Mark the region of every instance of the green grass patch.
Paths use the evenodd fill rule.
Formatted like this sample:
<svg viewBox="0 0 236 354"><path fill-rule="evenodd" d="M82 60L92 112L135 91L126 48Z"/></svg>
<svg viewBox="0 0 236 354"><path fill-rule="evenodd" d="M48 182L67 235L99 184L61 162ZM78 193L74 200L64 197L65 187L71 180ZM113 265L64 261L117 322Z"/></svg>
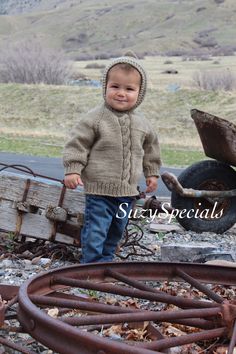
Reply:
<svg viewBox="0 0 236 354"><path fill-rule="evenodd" d="M162 154L162 158L163 166L181 167L185 167L190 165L196 162L207 158L204 153L203 151L193 150L189 150L188 148L184 149L178 149L166 147L163 147L161 150Z"/></svg>
<svg viewBox="0 0 236 354"><path fill-rule="evenodd" d="M61 157L62 153L63 146L61 145L54 144L51 142L40 139L34 138L29 138L5 137L1 136L0 141L0 152L7 152L23 154L30 155L38 156L53 157Z"/></svg>

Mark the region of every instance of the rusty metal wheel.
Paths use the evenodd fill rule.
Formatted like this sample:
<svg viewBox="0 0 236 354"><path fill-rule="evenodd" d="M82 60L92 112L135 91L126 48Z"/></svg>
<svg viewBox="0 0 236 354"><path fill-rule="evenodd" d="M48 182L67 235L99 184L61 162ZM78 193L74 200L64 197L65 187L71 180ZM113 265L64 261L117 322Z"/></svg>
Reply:
<svg viewBox="0 0 236 354"><path fill-rule="evenodd" d="M68 267L49 271L30 279L20 287L18 298L19 305L18 312L18 318L25 331L40 342L59 353L72 354L142 354L167 353L170 348L188 344L192 354L195 343L200 346L207 341L209 346L227 343L228 349L228 354L232 354L236 341L236 301L231 297L235 294L236 276L235 268L209 265L176 263L177 264L146 262L92 264ZM105 329L115 325L122 325L128 327L133 323L148 324L145 328L148 337L139 342L121 338L117 341L102 335ZM186 334L175 337L169 337L163 330L167 323L173 326L184 326ZM140 305L133 307L127 306L127 299L134 299ZM108 302L106 297L112 297L114 301ZM229 297L224 289L228 290Z"/></svg>
<svg viewBox="0 0 236 354"><path fill-rule="evenodd" d="M208 221L215 220L213 219L218 217L216 216L222 214L222 216L226 214L230 207L230 200L226 198L225 199L221 198L215 199L217 198L198 198L200 199L195 199L194 204L194 208L195 210L199 209L199 214L204 213L204 209L210 211L204 215L204 220ZM206 190L223 191L228 189L228 185L227 185L221 181L217 180L216 177L214 179L210 179L206 180L198 186L199 190ZM217 201L217 204L214 202Z"/></svg>
<svg viewBox="0 0 236 354"><path fill-rule="evenodd" d="M184 214L179 213L176 217L178 221L185 229L197 232L202 232L206 231L218 233L223 233L235 224L236 220L236 198L190 198L180 196L177 192L173 191L171 201L172 206L180 211L185 210ZM236 173L229 165L215 160L207 160L205 161L197 162L183 171L180 175L178 179L181 184L184 188L192 188L198 190L214 190L218 191L236 189Z"/></svg>

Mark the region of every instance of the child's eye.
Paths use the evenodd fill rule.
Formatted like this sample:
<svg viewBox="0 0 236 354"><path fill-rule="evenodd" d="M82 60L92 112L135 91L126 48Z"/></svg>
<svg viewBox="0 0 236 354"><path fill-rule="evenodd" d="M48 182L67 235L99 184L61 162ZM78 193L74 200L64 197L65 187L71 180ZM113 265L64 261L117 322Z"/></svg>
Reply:
<svg viewBox="0 0 236 354"><path fill-rule="evenodd" d="M116 85L111 85L111 88L118 88L118 86Z"/></svg>
<svg viewBox="0 0 236 354"><path fill-rule="evenodd" d="M132 88L127 88L128 91L134 91L134 89Z"/></svg>

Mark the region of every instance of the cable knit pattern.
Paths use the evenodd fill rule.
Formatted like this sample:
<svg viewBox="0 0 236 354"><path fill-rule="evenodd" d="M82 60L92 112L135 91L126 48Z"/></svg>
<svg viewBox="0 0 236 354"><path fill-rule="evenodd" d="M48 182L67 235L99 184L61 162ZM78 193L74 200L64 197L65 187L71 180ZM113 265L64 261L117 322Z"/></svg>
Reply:
<svg viewBox="0 0 236 354"><path fill-rule="evenodd" d="M119 119L119 120L121 128L122 139L123 151L123 170L122 179L125 181L129 182L130 178L131 171L131 148L130 129L130 117L126 114Z"/></svg>
<svg viewBox="0 0 236 354"><path fill-rule="evenodd" d="M142 170L146 177L155 175L159 177L160 155L158 140L156 135L152 130L147 120L139 114L134 112L130 113L116 113L108 108L103 104L84 115L73 130L72 137L68 142L65 147L63 160L66 174L76 173L80 174L84 183L85 192L89 194L105 195L117 197L120 196L133 196L137 195L137 186Z"/></svg>

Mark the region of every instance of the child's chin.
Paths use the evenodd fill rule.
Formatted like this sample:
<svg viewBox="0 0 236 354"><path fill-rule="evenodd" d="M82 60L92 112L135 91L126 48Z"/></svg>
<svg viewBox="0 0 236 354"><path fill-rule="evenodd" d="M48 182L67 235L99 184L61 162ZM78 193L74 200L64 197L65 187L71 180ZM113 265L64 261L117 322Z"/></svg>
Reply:
<svg viewBox="0 0 236 354"><path fill-rule="evenodd" d="M112 108L118 111L122 111L120 112L124 111L127 111L129 108L125 106L121 105L113 105L113 107Z"/></svg>

